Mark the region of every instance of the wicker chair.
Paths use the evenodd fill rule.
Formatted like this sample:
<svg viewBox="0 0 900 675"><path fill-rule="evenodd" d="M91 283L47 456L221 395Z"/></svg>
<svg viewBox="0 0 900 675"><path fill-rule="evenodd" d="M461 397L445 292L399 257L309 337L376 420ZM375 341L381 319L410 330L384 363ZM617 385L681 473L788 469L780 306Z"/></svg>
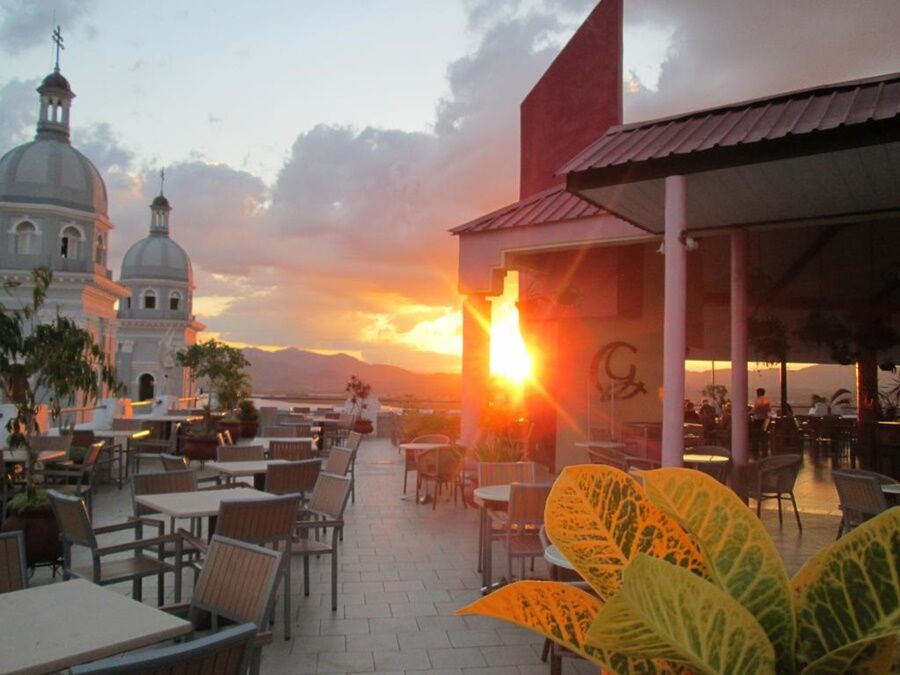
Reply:
<svg viewBox="0 0 900 675"><path fill-rule="evenodd" d="M544 522L544 509L552 484L536 484L512 483L510 489L510 497L508 509L508 526L506 530L507 567L509 579L513 580L513 558L521 558L521 579L525 578L525 558L530 559L533 567L534 558L542 556L545 548L538 533Z"/></svg>
<svg viewBox="0 0 900 675"><path fill-rule="evenodd" d="M113 657L74 667L69 672L73 675L128 675L133 674L176 675L205 675L210 672L219 675L244 675L248 670L254 642L257 635L256 624L246 623L225 629L214 634L167 646Z"/></svg>
<svg viewBox="0 0 900 675"><path fill-rule="evenodd" d="M444 446L422 451L416 454L416 470L417 474L416 487L416 501L418 502L421 488L424 484L426 497L428 490L428 483L433 483L435 487L432 502L432 509L435 509L442 485L448 485L453 492L454 504L457 499L457 491L462 495L462 484L459 479L464 456L460 449L452 446ZM465 508L465 501L463 497L463 503Z"/></svg>
<svg viewBox="0 0 900 675"><path fill-rule="evenodd" d="M261 461L265 460L265 447L251 445L249 446L219 446L217 449L217 462L232 462Z"/></svg>
<svg viewBox="0 0 900 675"><path fill-rule="evenodd" d="M27 588L27 570L25 554L24 534L21 530L0 533L0 593L15 591Z"/></svg>
<svg viewBox="0 0 900 675"><path fill-rule="evenodd" d="M868 471L847 469L845 470L832 470L832 476L837 491L842 514L842 518L837 538L874 516L888 508L887 498L882 490L882 485L896 482L891 477Z"/></svg>
<svg viewBox="0 0 900 675"><path fill-rule="evenodd" d="M514 483L536 483L536 462L481 462L478 466L478 480L479 486L506 485ZM497 539L505 535L508 523L506 509L493 509L487 509L487 517L492 539ZM483 520L479 518L479 545L477 571L482 572L483 543Z"/></svg>
<svg viewBox="0 0 900 675"><path fill-rule="evenodd" d="M405 450L404 477L403 493L406 494L407 488L408 476L409 472L416 470L416 452L413 450ZM451 445L451 440L448 436L440 434L430 434L414 438L410 443L433 443Z"/></svg>
<svg viewBox="0 0 900 675"><path fill-rule="evenodd" d="M158 604L162 605L165 597L164 576L167 572L175 572L175 597L179 600L181 589L180 574L181 538L175 534L162 535L163 523L159 523L159 536L143 539L143 526L148 523L142 519L134 519L124 523L93 528L84 501L77 497L70 497L49 489L48 494L63 544L63 575L66 580L74 577L87 579L102 586L132 580L132 597L138 601L142 601L142 579L149 576L158 576ZM124 531L133 530L136 540L102 547L98 544L97 535ZM71 548L76 545L83 546L91 551L92 565L72 567ZM163 546L174 543L176 562L175 567L162 559ZM104 556L132 551L135 555L131 558L103 561ZM158 554L156 558L143 554L144 549L155 549Z"/></svg>
<svg viewBox="0 0 900 675"><path fill-rule="evenodd" d="M265 481L265 491L271 494L300 494L302 500L307 493L311 492L314 488L321 469L321 462L317 459L304 460L267 465Z"/></svg>
<svg viewBox="0 0 900 675"><path fill-rule="evenodd" d="M213 534L210 542L205 560L189 604L178 605L165 608L172 613L185 615L198 630L204 623L204 617L210 615L213 630L217 632L220 617L228 621L255 624L258 631L255 637L250 669L250 673L259 673L261 648L272 641L271 631L261 631L271 613L284 555L280 552Z"/></svg>
<svg viewBox="0 0 900 675"><path fill-rule="evenodd" d="M290 461L297 461L308 460L312 458L314 454L312 441L305 440L270 441L269 445L269 458Z"/></svg>
<svg viewBox="0 0 900 675"><path fill-rule="evenodd" d="M297 525L299 536L293 539L293 554L303 555L304 595L308 596L310 588L309 557L312 555L331 554L331 588L332 610L337 610L338 544L343 528L343 514L349 498L351 479L347 476L338 476L323 472L319 476L303 518ZM330 543L309 538L309 530L317 530L321 528L331 529L331 539Z"/></svg>
<svg viewBox="0 0 900 675"><path fill-rule="evenodd" d="M275 425L261 426L261 436L269 438L296 438L297 435L293 426L284 426L275 424Z"/></svg>
<svg viewBox="0 0 900 675"><path fill-rule="evenodd" d="M751 480L749 486L749 497L757 500L757 515L761 518L761 504L767 499L776 499L778 504L779 525L783 524L782 500L789 499L792 503L799 530L803 530L796 501L793 491L797 476L802 465L802 457L797 454L772 455L755 463L755 482Z"/></svg>

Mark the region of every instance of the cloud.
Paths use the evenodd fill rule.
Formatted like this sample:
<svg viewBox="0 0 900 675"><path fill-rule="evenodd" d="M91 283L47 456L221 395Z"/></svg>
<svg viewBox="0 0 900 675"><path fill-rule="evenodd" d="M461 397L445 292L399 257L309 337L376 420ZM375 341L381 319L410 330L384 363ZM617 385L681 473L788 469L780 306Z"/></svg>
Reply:
<svg viewBox="0 0 900 675"><path fill-rule="evenodd" d="M0 45L7 54L14 56L37 45L50 45L49 38L56 25L63 26L63 35L76 29L92 12L94 4L93 0L43 0L39 2L26 0L0 0ZM90 25L85 28L89 38L96 38L96 28Z"/></svg>
<svg viewBox="0 0 900 675"><path fill-rule="evenodd" d="M12 79L0 88L0 151L4 151L33 138L38 107L38 99L35 90L39 84L39 80L24 80Z"/></svg>

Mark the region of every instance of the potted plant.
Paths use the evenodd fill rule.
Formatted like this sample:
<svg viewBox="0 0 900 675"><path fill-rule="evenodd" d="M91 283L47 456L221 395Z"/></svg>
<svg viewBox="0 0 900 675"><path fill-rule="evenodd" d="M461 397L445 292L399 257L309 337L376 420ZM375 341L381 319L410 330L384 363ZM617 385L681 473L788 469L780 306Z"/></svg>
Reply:
<svg viewBox="0 0 900 675"><path fill-rule="evenodd" d="M259 413L253 401L249 399L244 399L239 404L239 417L241 424L241 437L246 438L252 438L256 436L258 432L259 422Z"/></svg>
<svg viewBox="0 0 900 675"><path fill-rule="evenodd" d="M176 356L179 365L190 370L193 378L205 378L210 392L208 404L204 408L204 422L188 432L183 453L191 459L203 461L216 458L217 433L223 428L230 428L234 438L241 428L241 421L232 415L238 402L250 394L250 377L244 370L249 364L241 350L214 339L195 344L178 352ZM212 409L213 401L224 416L217 421L213 419Z"/></svg>
<svg viewBox="0 0 900 675"><path fill-rule="evenodd" d="M373 425L371 420L363 417L364 412L368 406L366 401L370 394L371 390L371 385L365 383L353 375L344 390L350 395L349 401L351 404L351 414L354 419L354 431L363 434L370 434L373 430Z"/></svg>
<svg viewBox="0 0 900 675"><path fill-rule="evenodd" d="M21 449L27 451L23 472L14 478L24 482L24 491L10 500L8 516L1 530L24 530L28 563L54 562L61 553L56 525L45 490L39 485L36 469L38 454L32 441L43 432L39 421L42 407L48 406L51 421L58 422L63 405L92 406L106 392L118 396L123 389L106 354L90 333L76 324L74 320L57 313L50 318L43 309L53 274L48 268L33 269L31 298L15 308L0 304L0 385L5 397L15 405L15 415L6 422L10 450ZM8 282L5 287L8 292L20 284Z"/></svg>

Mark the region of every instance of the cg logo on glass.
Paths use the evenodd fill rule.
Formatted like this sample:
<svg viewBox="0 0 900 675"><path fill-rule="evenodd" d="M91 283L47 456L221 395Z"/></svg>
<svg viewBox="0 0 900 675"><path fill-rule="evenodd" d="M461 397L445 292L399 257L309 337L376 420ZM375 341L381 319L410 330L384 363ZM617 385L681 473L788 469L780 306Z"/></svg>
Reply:
<svg viewBox="0 0 900 675"><path fill-rule="evenodd" d="M636 347L629 343L622 341L614 341L604 346L596 353L591 362L590 369L590 381L599 393L602 401L609 400L611 396L618 400L630 399L638 395L647 393L644 383L636 379L637 366L629 362L626 373L616 372L613 368L616 353L624 349L634 354L638 353ZM603 369L603 375L599 371L602 363ZM620 357L620 361L624 359Z"/></svg>

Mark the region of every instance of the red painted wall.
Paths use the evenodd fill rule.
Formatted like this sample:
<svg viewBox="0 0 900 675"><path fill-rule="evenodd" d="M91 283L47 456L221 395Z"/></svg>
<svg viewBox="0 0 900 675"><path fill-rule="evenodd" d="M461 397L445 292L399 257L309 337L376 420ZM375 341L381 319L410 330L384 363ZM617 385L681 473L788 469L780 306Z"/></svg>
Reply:
<svg viewBox="0 0 900 675"><path fill-rule="evenodd" d="M554 173L565 163L603 134L608 127L622 122L622 0L603 0L591 13L521 104L521 155L520 198L524 198L565 181L563 177L554 177Z"/></svg>

